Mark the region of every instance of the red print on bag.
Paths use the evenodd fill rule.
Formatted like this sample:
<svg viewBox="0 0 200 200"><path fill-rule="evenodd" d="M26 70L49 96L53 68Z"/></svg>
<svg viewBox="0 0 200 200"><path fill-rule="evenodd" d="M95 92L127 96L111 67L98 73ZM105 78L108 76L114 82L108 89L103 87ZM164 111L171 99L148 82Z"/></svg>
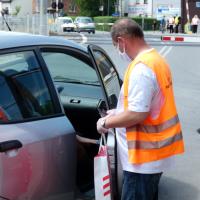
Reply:
<svg viewBox="0 0 200 200"><path fill-rule="evenodd" d="M111 191L110 190L110 176L108 175L104 177L103 178L103 186L104 196L105 196L109 195Z"/></svg>

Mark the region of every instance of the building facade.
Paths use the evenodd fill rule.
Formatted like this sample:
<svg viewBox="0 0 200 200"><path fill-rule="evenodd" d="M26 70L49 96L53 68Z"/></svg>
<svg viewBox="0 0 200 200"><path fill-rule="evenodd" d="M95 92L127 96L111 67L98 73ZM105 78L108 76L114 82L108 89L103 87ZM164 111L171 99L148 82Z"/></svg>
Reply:
<svg viewBox="0 0 200 200"><path fill-rule="evenodd" d="M182 10L183 24L185 24L189 21L190 23L194 15L198 15L199 19L200 17L200 0L182 0Z"/></svg>
<svg viewBox="0 0 200 200"><path fill-rule="evenodd" d="M14 13L15 9L16 6L20 7L20 11L18 15L20 16L24 16L28 14L30 15L40 13L41 6L41 2L43 3L43 7L44 11L42 12L47 13L47 10L52 10L51 7L52 1L57 2L57 0L0 0L0 11L3 9L8 8L10 14ZM64 9L63 7L62 12L63 14L72 15L77 15L79 11L79 10L75 3L75 0L58 0L64 3Z"/></svg>
<svg viewBox="0 0 200 200"><path fill-rule="evenodd" d="M169 17L167 16L173 15L173 16L177 15L181 15L181 0L123 0L123 10L126 16L127 15L131 17L136 16L137 16L156 17L154 18L160 19L164 16Z"/></svg>

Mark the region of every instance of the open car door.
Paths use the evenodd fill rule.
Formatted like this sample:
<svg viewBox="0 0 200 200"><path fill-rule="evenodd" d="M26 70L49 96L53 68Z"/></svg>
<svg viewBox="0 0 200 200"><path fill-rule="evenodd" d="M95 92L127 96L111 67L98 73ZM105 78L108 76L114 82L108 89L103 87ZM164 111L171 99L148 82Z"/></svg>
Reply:
<svg viewBox="0 0 200 200"><path fill-rule="evenodd" d="M97 46L93 45L89 45L88 50L91 56L100 80L103 90L105 98L104 100L106 103L106 109L115 109L117 105L118 95L119 95L121 82L120 81L119 75L114 65L109 57L105 51L101 48ZM118 169L117 146L115 133L114 135L115 130L110 130L107 136L108 151L111 165L112 175L112 182L113 186L114 198L115 200L119 196L118 191L119 176L118 175Z"/></svg>

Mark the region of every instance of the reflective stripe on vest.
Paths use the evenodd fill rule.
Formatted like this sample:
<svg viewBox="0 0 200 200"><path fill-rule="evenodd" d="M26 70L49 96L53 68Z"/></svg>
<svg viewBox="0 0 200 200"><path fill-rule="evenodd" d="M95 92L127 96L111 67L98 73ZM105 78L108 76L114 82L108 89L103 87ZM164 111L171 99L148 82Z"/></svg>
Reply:
<svg viewBox="0 0 200 200"><path fill-rule="evenodd" d="M179 123L179 119L177 114L176 116L168 120L161 124L157 125L143 125L139 124L135 126L128 128L127 129L128 132L133 131L143 132L148 133L158 133L166 130L167 129L172 127L178 123Z"/></svg>
<svg viewBox="0 0 200 200"><path fill-rule="evenodd" d="M182 140L182 132L181 132L177 134L176 134L173 136L164 140L160 141L154 141L156 142L152 141L150 142L140 141L128 141L128 149L159 149L170 145L178 141Z"/></svg>
<svg viewBox="0 0 200 200"><path fill-rule="evenodd" d="M177 113L174 98L171 78L171 74L167 64L164 60L155 50L151 50L138 56L130 65L127 70L125 74L124 83L124 110L128 109L128 92L129 78L132 71L136 64L140 62L144 64L151 69L152 69L156 76L158 83L163 95L165 100L161 108L159 115L156 119L152 119L150 115L142 123L126 128L127 134L128 152L129 162L135 164L140 164L155 161L169 157L174 155L179 154L184 152L184 147L182 134L181 127Z"/></svg>

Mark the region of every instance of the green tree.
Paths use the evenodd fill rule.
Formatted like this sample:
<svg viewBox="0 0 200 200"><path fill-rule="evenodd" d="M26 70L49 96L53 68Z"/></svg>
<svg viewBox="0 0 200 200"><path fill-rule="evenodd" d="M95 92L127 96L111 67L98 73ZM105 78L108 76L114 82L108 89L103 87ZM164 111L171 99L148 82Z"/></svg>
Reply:
<svg viewBox="0 0 200 200"><path fill-rule="evenodd" d="M107 15L108 13L108 4L109 6L109 15L111 15L114 11L114 2L116 2L116 0L76 0L76 2L80 9L80 13L81 15L95 17L93 16ZM100 6L103 6L104 10L103 11L99 11Z"/></svg>

